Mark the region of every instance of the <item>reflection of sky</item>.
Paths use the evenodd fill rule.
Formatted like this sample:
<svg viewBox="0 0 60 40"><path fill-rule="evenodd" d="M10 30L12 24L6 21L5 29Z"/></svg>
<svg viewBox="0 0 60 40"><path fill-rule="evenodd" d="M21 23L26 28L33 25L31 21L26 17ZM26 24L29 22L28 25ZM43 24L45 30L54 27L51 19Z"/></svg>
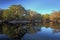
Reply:
<svg viewBox="0 0 60 40"><path fill-rule="evenodd" d="M60 33L55 33L54 35L53 30L54 29L42 27L41 29L42 30L38 32L33 34L28 34L28 33L24 36L22 40L60 40Z"/></svg>
<svg viewBox="0 0 60 40"><path fill-rule="evenodd" d="M12 38L10 38L5 34L0 34L0 40L10 40Z"/></svg>
<svg viewBox="0 0 60 40"><path fill-rule="evenodd" d="M52 10L60 10L60 0L0 0L0 8L6 8L13 4L20 4L26 8L27 9L31 9L36 11L40 13L44 13L42 14L47 13L51 13Z"/></svg>

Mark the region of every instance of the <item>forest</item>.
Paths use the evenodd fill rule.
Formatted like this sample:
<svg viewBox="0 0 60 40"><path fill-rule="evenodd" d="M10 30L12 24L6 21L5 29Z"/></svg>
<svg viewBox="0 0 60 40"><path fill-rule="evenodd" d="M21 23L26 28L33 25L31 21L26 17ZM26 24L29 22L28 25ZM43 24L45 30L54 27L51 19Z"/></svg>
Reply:
<svg viewBox="0 0 60 40"><path fill-rule="evenodd" d="M13 23L18 22L19 22L19 24L15 24L13 25L6 23L8 24L0 24L1 28L0 26L0 34L3 34L1 33L6 34L10 37L14 39L19 39L20 37L20 39L27 33L31 34L35 33L39 31L41 31L41 27L43 27L50 28L48 27L55 29L54 32L59 32L55 30L59 29L57 30L59 30L60 33L60 10L58 11L52 11L49 15L48 13L44 14L39 13L31 9L26 10L23 6L19 4L20 5L12 5L6 9L1 9L0 7L0 23L12 22L11 21L14 22L12 21L16 21ZM23 23L25 22L29 22L30 23L26 24L25 25L21 23L20 25L20 22L23 21ZM55 23L56 23L56 24L55 25ZM58 23L58 24L57 25L57 23Z"/></svg>
<svg viewBox="0 0 60 40"><path fill-rule="evenodd" d="M49 14L42 14L30 9L26 10L23 6L19 4L20 5L12 5L6 9L1 9L0 7L0 21L4 22L7 21L17 21L15 20L20 21L32 21L30 22L34 21L45 22L47 22L60 23L60 11L53 11Z"/></svg>

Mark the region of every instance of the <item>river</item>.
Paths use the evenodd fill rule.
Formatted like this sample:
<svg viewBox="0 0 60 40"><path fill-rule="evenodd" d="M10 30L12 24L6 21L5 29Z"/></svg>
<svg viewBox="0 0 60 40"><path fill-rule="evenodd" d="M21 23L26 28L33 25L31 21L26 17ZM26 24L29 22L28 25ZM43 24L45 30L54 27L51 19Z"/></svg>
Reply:
<svg viewBox="0 0 60 40"><path fill-rule="evenodd" d="M60 40L60 24L52 23L32 23L30 24L24 24L26 25L22 24L14 24L16 25L8 24L0 24L0 39L3 38L1 39L6 38L6 39L9 38L11 40L15 40L13 39L20 40ZM5 36L6 36L6 37L5 38Z"/></svg>

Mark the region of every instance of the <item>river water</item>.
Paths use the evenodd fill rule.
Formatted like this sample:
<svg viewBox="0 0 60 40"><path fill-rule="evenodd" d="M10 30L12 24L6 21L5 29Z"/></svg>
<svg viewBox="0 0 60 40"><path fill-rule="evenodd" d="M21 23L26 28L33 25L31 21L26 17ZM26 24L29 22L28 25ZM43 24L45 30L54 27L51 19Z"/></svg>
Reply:
<svg viewBox="0 0 60 40"><path fill-rule="evenodd" d="M51 24L51 23L50 24L49 23L41 24L41 25L35 25L34 27L32 26L33 28L30 29L30 32L27 32L22 39L22 40L60 40L60 24ZM36 27L36 28L35 27ZM35 29L34 29L35 28ZM32 30L32 31L31 31ZM33 33L34 32L34 33Z"/></svg>
<svg viewBox="0 0 60 40"><path fill-rule="evenodd" d="M9 38L9 39L15 39L16 38L16 40L18 40L19 38L17 38L18 36L20 37L20 40L60 40L60 24L54 24L54 23L43 23L42 25L41 23L35 23L33 24L32 22L31 24L26 24L25 26L24 24L18 24L18 25L16 24L15 25L10 25L10 24L7 25L7 24L4 24L2 25L2 24L0 25L0 40L1 38ZM22 30L22 34L19 36L19 33L21 33ZM27 30L27 31L26 31ZM17 35L18 34L18 35ZM23 35L22 34L23 34ZM21 35L22 35L22 36ZM6 37L5 37L6 36Z"/></svg>

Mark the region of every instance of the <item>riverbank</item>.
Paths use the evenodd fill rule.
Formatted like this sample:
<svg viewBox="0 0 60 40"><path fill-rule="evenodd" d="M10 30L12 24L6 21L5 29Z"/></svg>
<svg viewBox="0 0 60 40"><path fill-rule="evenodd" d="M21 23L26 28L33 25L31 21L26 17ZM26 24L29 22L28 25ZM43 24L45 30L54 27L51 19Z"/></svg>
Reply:
<svg viewBox="0 0 60 40"><path fill-rule="evenodd" d="M5 21L0 20L0 25L1 23L5 23L8 24L6 23L13 24L23 24L34 23L50 23L48 22L55 23L59 23L60 25L60 21L53 21L47 20L49 21L37 20L28 21L24 20L22 21L18 20L14 20L8 21L9 20Z"/></svg>

